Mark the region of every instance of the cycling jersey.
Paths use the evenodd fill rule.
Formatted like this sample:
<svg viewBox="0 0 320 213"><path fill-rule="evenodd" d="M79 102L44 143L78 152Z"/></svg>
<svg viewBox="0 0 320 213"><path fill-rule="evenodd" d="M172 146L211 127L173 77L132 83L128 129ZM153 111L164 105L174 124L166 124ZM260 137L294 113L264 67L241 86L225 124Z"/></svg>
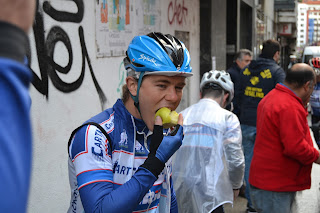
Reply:
<svg viewBox="0 0 320 213"><path fill-rule="evenodd" d="M177 200L180 211L185 213L210 212L225 203L233 203L233 189L237 189L241 187L243 179L244 169L244 157L241 145L241 132L239 120L235 114L222 108L216 101L205 98L181 112L184 118L184 137L182 145L173 158L173 176L174 186L177 196Z"/></svg>
<svg viewBox="0 0 320 213"><path fill-rule="evenodd" d="M157 178L148 170L139 166L146 160L149 152L148 149L152 132L148 130L147 126L142 120L134 118L127 110L121 100L118 100L113 107L106 110L88 120L88 122L95 122L100 124L104 128L111 138L110 143L98 128L92 125L85 126L78 131L74 137L69 147L69 178L71 189L71 197L70 206L68 212L72 212L81 213L85 211L108 212L169 212L171 206L171 212L177 212L177 206L171 182L171 158L167 163L162 173Z"/></svg>

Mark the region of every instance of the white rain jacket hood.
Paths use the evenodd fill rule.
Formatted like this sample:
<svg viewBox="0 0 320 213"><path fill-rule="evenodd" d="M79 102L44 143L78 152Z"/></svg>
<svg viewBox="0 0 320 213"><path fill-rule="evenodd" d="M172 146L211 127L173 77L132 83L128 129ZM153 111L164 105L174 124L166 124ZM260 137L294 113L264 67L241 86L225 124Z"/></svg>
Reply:
<svg viewBox="0 0 320 213"><path fill-rule="evenodd" d="M201 99L199 102L182 111L184 119L183 125L184 131L184 135L183 144L173 157L173 181L179 208L179 212L189 213L206 212L210 212L219 206L225 203L233 203L233 189L239 189L243 183L244 167L244 157L242 149L242 140L240 124L236 115L220 107L218 103L210 99Z"/></svg>

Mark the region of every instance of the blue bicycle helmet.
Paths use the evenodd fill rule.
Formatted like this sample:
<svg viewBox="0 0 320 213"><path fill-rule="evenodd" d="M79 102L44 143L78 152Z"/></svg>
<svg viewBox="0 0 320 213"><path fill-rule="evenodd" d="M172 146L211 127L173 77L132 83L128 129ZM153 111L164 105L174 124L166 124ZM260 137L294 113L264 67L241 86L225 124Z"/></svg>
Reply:
<svg viewBox="0 0 320 213"><path fill-rule="evenodd" d="M129 46L126 52L127 57L124 58L124 65L126 69L130 68L137 72L145 72L144 75L150 75L154 74L158 75L177 76L183 76L188 77L194 75L191 73L192 69L190 66L190 56L188 51L183 43L173 36L169 34L165 35L161 33L157 32L153 32L146 35L138 36L134 37Z"/></svg>
<svg viewBox="0 0 320 213"><path fill-rule="evenodd" d="M128 72L133 71L139 73L138 87L136 96L131 95L138 109L138 98L140 86L144 75L155 75L178 76L190 77L194 74L190 72L193 70L190 66L190 57L189 53L187 49L183 43L173 36L169 34L164 35L164 34L157 32L152 32L148 34L134 37L129 45L126 52L126 56L123 61L125 67Z"/></svg>

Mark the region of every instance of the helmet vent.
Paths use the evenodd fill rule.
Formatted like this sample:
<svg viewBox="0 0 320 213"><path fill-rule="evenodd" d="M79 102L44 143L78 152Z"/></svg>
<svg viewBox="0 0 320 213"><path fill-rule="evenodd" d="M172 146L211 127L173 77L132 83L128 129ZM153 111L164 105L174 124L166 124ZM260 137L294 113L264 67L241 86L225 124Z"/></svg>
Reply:
<svg viewBox="0 0 320 213"><path fill-rule="evenodd" d="M184 59L184 47L177 38L169 34L164 35L160 33L154 32L153 32L146 35L156 40L161 46L167 54L175 66L176 67L182 67L182 66Z"/></svg>
<svg viewBox="0 0 320 213"><path fill-rule="evenodd" d="M216 79L220 79L218 78L222 75L219 73L215 76Z"/></svg>

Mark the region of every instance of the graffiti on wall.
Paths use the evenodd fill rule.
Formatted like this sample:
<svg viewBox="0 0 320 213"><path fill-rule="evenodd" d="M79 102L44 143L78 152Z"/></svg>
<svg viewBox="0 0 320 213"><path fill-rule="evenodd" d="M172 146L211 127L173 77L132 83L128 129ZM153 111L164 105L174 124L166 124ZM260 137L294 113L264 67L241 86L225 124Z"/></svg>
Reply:
<svg viewBox="0 0 320 213"><path fill-rule="evenodd" d="M176 23L180 25L183 25L184 22L186 25L187 21L186 18L188 14L188 8L186 8L184 4L184 0L182 0L182 5L181 3L177 3L177 0L173 0L175 1L170 1L169 5L168 6L168 21L171 26L174 23Z"/></svg>
<svg viewBox="0 0 320 213"><path fill-rule="evenodd" d="M44 19L44 15L46 14L58 22L70 22L79 24L82 20L84 15L84 5L83 0L71 0L76 4L78 11L74 13L56 10L49 1L44 1L42 5L42 10L38 0L37 10L33 27L37 58L40 71L40 77L32 69L33 75L33 81L32 83L36 89L48 99L49 97L49 93L48 82L50 78L54 86L61 92L68 93L77 90L81 85L83 81L86 68L86 61L88 65L90 74L99 97L102 109L106 103L107 99L100 86L95 76L88 53L85 40L83 29L81 25L78 28L78 34L80 42L82 57L82 66L80 75L76 80L70 83L63 80L57 73L67 74L70 72L73 61L73 49L67 32L60 26L52 26L45 38ZM69 56L69 60L66 66L61 66L54 61L54 54L55 48L58 42L61 42L67 50ZM29 60L31 60L31 54L29 53Z"/></svg>

